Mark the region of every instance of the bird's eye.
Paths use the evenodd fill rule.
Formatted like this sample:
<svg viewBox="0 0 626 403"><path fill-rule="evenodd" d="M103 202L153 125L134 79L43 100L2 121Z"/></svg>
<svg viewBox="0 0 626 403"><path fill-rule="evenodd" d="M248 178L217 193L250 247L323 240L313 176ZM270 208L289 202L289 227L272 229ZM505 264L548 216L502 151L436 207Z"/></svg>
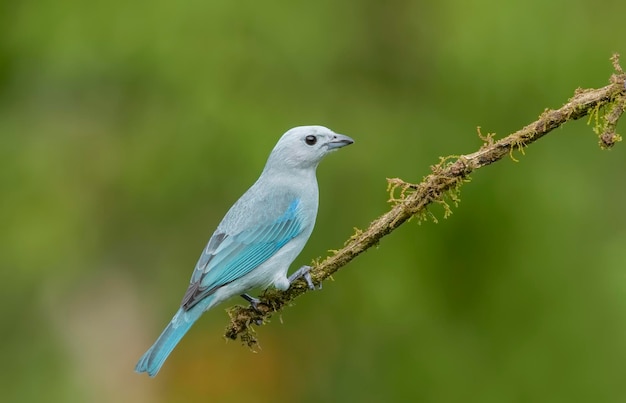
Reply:
<svg viewBox="0 0 626 403"><path fill-rule="evenodd" d="M311 135L307 135L305 139L306 144L311 146L315 144L316 144L317 140L316 136Z"/></svg>

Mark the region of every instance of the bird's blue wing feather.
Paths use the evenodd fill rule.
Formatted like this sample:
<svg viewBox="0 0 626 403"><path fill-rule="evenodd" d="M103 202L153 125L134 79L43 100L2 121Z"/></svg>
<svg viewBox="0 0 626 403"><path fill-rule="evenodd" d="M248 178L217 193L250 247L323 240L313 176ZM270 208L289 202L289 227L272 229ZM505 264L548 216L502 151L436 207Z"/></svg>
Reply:
<svg viewBox="0 0 626 403"><path fill-rule="evenodd" d="M209 295L219 288L239 278L243 277L268 259L292 239L302 232L303 225L299 211L299 200L295 199L289 206L285 212L273 221L259 224L235 234L217 233L213 235L199 260L193 273L190 285L181 304L186 309L193 307L197 302Z"/></svg>

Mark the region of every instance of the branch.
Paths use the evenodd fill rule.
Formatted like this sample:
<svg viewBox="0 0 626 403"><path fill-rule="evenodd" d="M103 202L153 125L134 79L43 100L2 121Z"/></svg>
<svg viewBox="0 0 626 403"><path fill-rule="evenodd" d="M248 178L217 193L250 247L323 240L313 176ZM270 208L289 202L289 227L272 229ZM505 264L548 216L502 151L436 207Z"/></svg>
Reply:
<svg viewBox="0 0 626 403"><path fill-rule="evenodd" d="M513 159L513 152L517 150L523 154L526 147L567 122L589 116L589 122L594 122L594 132L599 136L599 143L602 148L610 148L622 138L615 132L617 123L626 108L626 75L619 64L619 57L616 53L611 59L616 73L611 76L609 85L596 89L577 89L571 99L558 110L546 109L537 120L500 140L494 142L493 133L483 136L478 127L478 133L484 144L479 150L471 154L441 158L439 163L431 167L432 173L424 178L420 184L411 184L398 179L388 179L388 188L393 208L372 222L366 230L357 232L345 242L345 246L320 262L314 262L311 274L314 283L321 283L364 251L378 243L382 237L388 234L413 217L417 217L421 221L431 218L437 220L426 208L433 203L441 204L445 208L444 218L452 213L448 201L457 206L460 187L473 171L498 161L508 155ZM224 336L234 340L238 338L252 348L258 343L251 324L261 325L275 313L280 311L297 297L309 291L304 281L295 281L289 289L283 292L273 289L266 291L256 309L249 307L235 306L228 309L230 321Z"/></svg>

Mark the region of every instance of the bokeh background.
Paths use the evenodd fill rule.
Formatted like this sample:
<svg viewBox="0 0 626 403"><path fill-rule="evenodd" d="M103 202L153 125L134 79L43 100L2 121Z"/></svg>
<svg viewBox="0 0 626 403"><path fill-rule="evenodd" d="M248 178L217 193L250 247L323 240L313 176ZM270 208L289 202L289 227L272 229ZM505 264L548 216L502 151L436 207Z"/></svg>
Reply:
<svg viewBox="0 0 626 403"><path fill-rule="evenodd" d="M133 373L135 362L156 338L177 307L199 253L228 207L254 182L278 137L291 126L320 123L353 137L357 143L327 158L318 170L322 198L317 227L297 266L323 256L388 209L387 176L418 183L440 156L473 152L481 145L475 126L502 136L532 121L547 107L559 107L579 87L600 87L609 82L612 52L626 53L626 2L619 0L577 1L331 1L301 2L205 1L38 0L0 3L0 327L0 400L7 402L380 402L626 402L626 148L602 151L586 121L572 122L529 148L525 155L479 170L462 190L460 205L446 221L435 207L438 224L409 222L339 272L321 291L305 295L258 332L262 348L256 352L222 338L231 301L205 315L187 335L155 379Z"/></svg>

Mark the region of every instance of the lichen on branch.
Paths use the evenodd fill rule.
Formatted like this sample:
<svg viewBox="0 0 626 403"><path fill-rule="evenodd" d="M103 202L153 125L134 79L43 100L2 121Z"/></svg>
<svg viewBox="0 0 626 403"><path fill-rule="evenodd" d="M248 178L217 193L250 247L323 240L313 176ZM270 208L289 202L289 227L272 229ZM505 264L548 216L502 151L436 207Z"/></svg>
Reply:
<svg viewBox="0 0 626 403"><path fill-rule="evenodd" d="M311 273L314 284L320 284L364 251L378 243L380 239L415 216L420 222L429 218L438 221L428 208L433 203L443 205L445 218L452 213L451 204L458 206L460 187L469 180L469 175L476 170L500 160L507 155L514 159L513 154L517 151L523 153L524 149L553 130L570 121L586 117L594 124L594 131L598 137L600 146L604 149L612 148L622 138L616 132L616 126L626 107L626 76L619 63L619 56L615 55L611 58L615 72L610 78L610 85L596 89L576 89L573 97L557 110L546 109L537 120L501 139L496 141L493 134L482 135L479 127L478 134L484 143L477 152L465 155L444 157L435 165L431 166L431 173L418 184L409 183L397 178L388 179L388 190L390 194L391 209L371 223L366 230L358 230L342 247L320 262L313 262ZM308 291L307 284L299 279L287 291L267 290L261 297L257 308L237 306L228 309L230 322L225 332L225 337L234 340L238 338L251 349L258 344L253 324L262 325L275 313L279 312L296 298Z"/></svg>

